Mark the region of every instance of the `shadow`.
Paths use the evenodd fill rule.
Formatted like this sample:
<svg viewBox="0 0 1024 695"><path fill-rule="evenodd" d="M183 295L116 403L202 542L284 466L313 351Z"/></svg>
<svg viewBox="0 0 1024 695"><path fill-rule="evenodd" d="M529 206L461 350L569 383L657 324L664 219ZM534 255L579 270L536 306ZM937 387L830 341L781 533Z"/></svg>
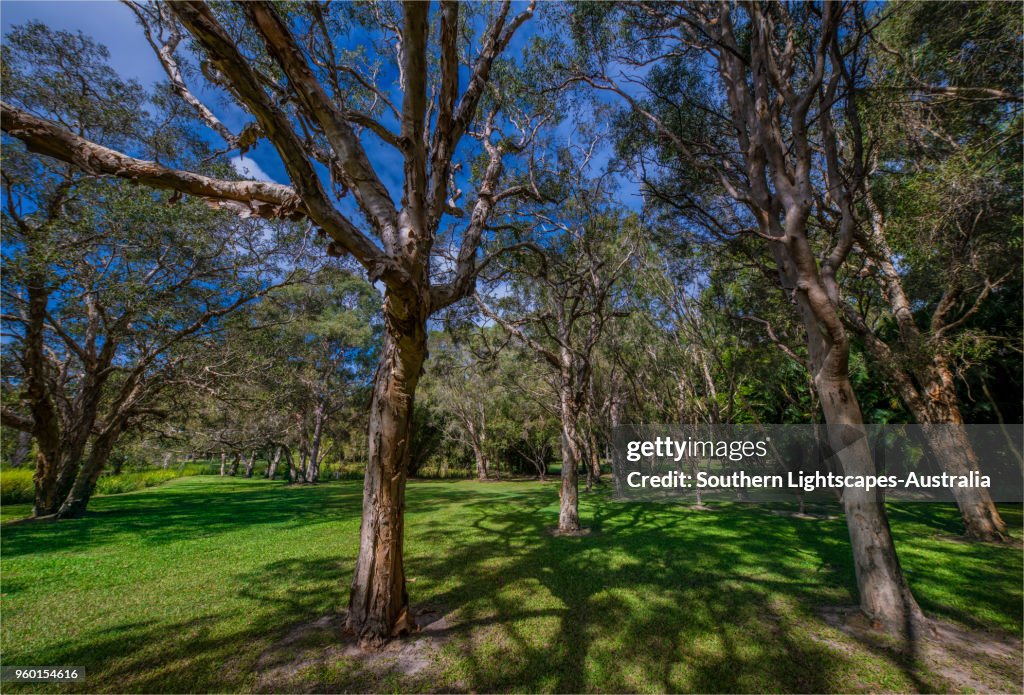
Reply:
<svg viewBox="0 0 1024 695"><path fill-rule="evenodd" d="M612 502L606 489L580 502L584 524L599 532L580 538L554 537L545 532L558 516L557 493L540 484L413 481L408 488L405 553L412 607L446 608L444 625L433 632L440 647L426 671L414 675L368 670L336 648L338 616L343 609L354 564L361 496L357 481L291 488L270 482L204 478L101 500L83 520L3 529L4 650L6 659L30 657L34 664L75 664L85 668L89 679L46 691L186 692L275 690L260 678L270 669L292 674L295 688L323 692L365 691L568 692L819 692L865 690L942 690L942 682L920 672L913 658L830 627L816 612L817 607L856 604L856 586L844 519L784 517L756 504L714 503L705 511L678 504ZM1020 635L1021 554L995 545L953 543L934 535L935 523L948 509L916 507L891 513L901 557L916 595L928 614ZM217 589L162 580L160 566L145 574L147 587L122 584L117 575L96 575L72 556L84 547L132 564L140 547L167 562L202 562L203 557L231 555L242 542L257 548L216 574ZM83 623L67 609L60 594L40 596L35 585L43 571L62 573L62 583L99 601L119 600L130 607L121 614L140 617ZM40 637L27 648L14 640L34 629L32 611L52 610L63 620L60 634ZM188 608L149 612L143 602L163 602L162 592L188 592ZM9 692L32 691L32 686L4 684ZM309 661L309 653L330 658Z"/></svg>
<svg viewBox="0 0 1024 695"><path fill-rule="evenodd" d="M8 558L28 554L35 555L121 543L160 544L185 541L211 536L243 526L254 527L285 524L300 527L336 521L340 518L358 518L361 510L361 488L355 483L321 483L316 485L290 486L281 482L252 479L246 480L215 476L195 476L172 481L162 486L114 496L98 497L91 501L89 510L82 518L4 525L2 553Z"/></svg>

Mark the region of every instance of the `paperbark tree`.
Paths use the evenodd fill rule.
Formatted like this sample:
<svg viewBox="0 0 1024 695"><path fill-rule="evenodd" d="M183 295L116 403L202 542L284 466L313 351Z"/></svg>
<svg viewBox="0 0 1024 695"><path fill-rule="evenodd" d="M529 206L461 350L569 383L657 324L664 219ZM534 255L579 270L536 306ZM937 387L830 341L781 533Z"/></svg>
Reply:
<svg viewBox="0 0 1024 695"><path fill-rule="evenodd" d="M843 321L837 274L853 247L855 236L849 219L838 225L832 244L818 257L808 235L808 220L824 192L817 186L824 174L813 142L815 129L832 127L835 105L823 97L830 76L845 69L844 56L831 53L833 38L850 16L848 7L829 2L795 7L749 3L738 6L723 2L674 6L640 3L629 8L629 19L641 34L651 36L654 55L626 60L662 62L664 69L654 71L627 91L603 67L579 71L576 78L618 95L654 133L660 146L684 160L692 171L715 182L746 215L751 226L741 230L764 240L778 267L779 276L804 327L809 366L829 431L830 443L847 475L868 475L876 469L849 374L850 338ZM863 613L891 632L912 636L923 618L900 567L884 506L874 493L849 488L843 498ZM698 88L682 97L707 110L694 136L695 122L665 120L649 97L662 95L653 82L669 75L679 55L706 56L717 71L716 93L721 94L722 113L698 97ZM728 215L737 220L737 210L725 206ZM636 85L648 88L639 97Z"/></svg>
<svg viewBox="0 0 1024 695"><path fill-rule="evenodd" d="M504 263L500 277L515 289L501 304L476 297L482 313L551 367L561 429L562 462L558 532L571 534L580 532L578 468L581 464L589 467L590 461L584 456L590 449L587 418L590 408L594 361L599 342L605 335L620 309L639 246L639 221L607 205L604 177L588 181L589 156L582 156L566 174L567 195L525 214L535 229L527 235L540 241L525 244L521 252Z"/></svg>
<svg viewBox="0 0 1024 695"><path fill-rule="evenodd" d="M167 58L175 56L177 30L185 33L204 58L205 74L253 117L258 134L275 147L291 185L217 178L140 159L98 144L5 102L0 113L3 132L22 140L29 149L74 164L91 173L124 177L149 186L173 189L245 215L275 218L308 218L330 238L332 253L349 254L365 267L371 280L384 283L385 339L372 397L360 543L346 625L366 644L378 644L411 628L402 559L404 492L413 398L426 355L426 318L470 293L478 270L477 250L493 207L517 191L499 189L505 155L524 145L537 123L525 113L514 121L524 129L518 145L510 133L496 143L491 139L508 124L497 120L498 104L509 101L493 90L493 66L519 27L533 15L533 3L514 15L508 1L489 9L469 65L467 86L460 91L461 37L481 23L463 22L461 4L443 1L433 13L429 3L408 2L395 17L391 7L335 5L288 6L265 2L245 2L229 8L200 2L158 4L156 15L136 6L177 93L216 131L222 132ZM442 219L466 213L456 208L453 159L470 133L485 147L485 161L461 236L453 271L441 278L430 262ZM399 85L393 89L349 53L338 50L338 16L343 15L394 46ZM372 165L365 141L371 134L403 159L400 205L395 205L379 174L384 161ZM326 190L318 166L327 170L338 191L350 193L371 234L356 226ZM489 118L474 132L478 110L489 88ZM430 23L437 23L437 64L431 64ZM374 115L381 111L399 127L396 133Z"/></svg>
<svg viewBox="0 0 1024 695"><path fill-rule="evenodd" d="M872 57L861 41L848 41L846 46L834 35L831 50L833 63L850 67L833 73L826 87L826 98L843 97L845 126L840 134L823 124L822 148L827 164L832 219L853 228L864 265L862 272L848 281L845 290L859 299L859 306L843 303L843 317L917 422L937 462L947 474L960 476L979 469L978 457L965 433L955 375L957 335L999 287L1020 271L1017 263L1006 263L1004 244L1009 242L1002 217L989 232L986 216L1008 215L1019 206L1019 186L994 176L990 140L1000 138L1009 115L991 105L1016 103L1014 79L997 69L981 71L975 78L995 80L994 85L961 84L965 76L944 77L967 91L937 92L917 70L905 67L889 47ZM916 265L917 257L938 257L943 277L933 296L912 300L897 255L890 246L887 217L873 190L891 185L877 163L880 158L903 160L909 170L940 170L946 161L965 161L951 182L936 175L937 182L914 191L937 208L926 215L931 250L903 259L903 265ZM986 488L952 488L969 538L990 541L1006 540L1006 527ZM905 153L882 137L868 133L895 130L903 141L927 141ZM1008 55L1016 39L998 34L988 40L996 55ZM970 133L941 133L961 123L958 112L971 112ZM854 9L856 26L861 32L871 20L859 6ZM879 321L869 307L877 297L886 308L884 321ZM890 118L894 109L907 119L899 125L871 121ZM917 13L912 4L899 7L896 16ZM908 135L904 129L937 132L936 136ZM977 154L974 142L982 139L989 154ZM863 277L875 285L875 292L862 292ZM900 95L915 96L909 108L899 101ZM922 322L915 306L928 306ZM937 37L925 41L943 43L942 28ZM896 331L883 330L894 322Z"/></svg>

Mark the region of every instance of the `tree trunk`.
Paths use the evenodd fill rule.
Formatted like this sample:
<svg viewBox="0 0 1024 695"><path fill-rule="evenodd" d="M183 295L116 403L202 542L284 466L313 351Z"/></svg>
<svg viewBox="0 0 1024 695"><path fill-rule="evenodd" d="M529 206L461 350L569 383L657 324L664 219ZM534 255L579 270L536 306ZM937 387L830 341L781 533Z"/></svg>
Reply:
<svg viewBox="0 0 1024 695"><path fill-rule="evenodd" d="M874 491L852 487L843 489L842 500L852 547L861 606L865 614L889 631L911 636L917 624L923 617L903 574L895 549L885 508ZM876 471L866 432L862 424L860 410L848 380L817 378L816 382L828 425L830 445L837 455L845 475L874 475Z"/></svg>
<svg viewBox="0 0 1024 695"><path fill-rule="evenodd" d="M170 460L172 455L170 452L165 452L163 456L162 465L162 469L166 471L169 467Z"/></svg>
<svg viewBox="0 0 1024 695"><path fill-rule="evenodd" d="M246 463L244 476L247 478L252 478L257 454L255 450L251 452L251 453L249 458Z"/></svg>
<svg viewBox="0 0 1024 695"><path fill-rule="evenodd" d="M318 404L314 417L314 428L308 462L304 474L305 481L308 483L314 483L318 482L320 471L320 451L322 438L324 419L322 405Z"/></svg>
<svg viewBox="0 0 1024 695"><path fill-rule="evenodd" d="M281 447L279 446L275 448L275 450L272 459L269 461L266 473L266 478L272 480L275 478L277 468L281 455Z"/></svg>
<svg viewBox="0 0 1024 695"><path fill-rule="evenodd" d="M1008 540L1007 529L987 489L983 488L953 486L952 491L965 525L966 535L973 539L992 542L1002 542ZM976 454L962 426L945 424L926 425L921 426L930 448L938 460L943 471L955 476L967 476L970 472L979 470Z"/></svg>
<svg viewBox="0 0 1024 695"><path fill-rule="evenodd" d="M412 418L415 390L426 355L426 328L427 306L406 304L389 291L385 300L386 333L380 361L375 375L369 420L369 459L365 474L359 551L352 584L346 625L364 645L377 646L412 629L415 625L409 612L403 562L404 494L410 454L409 447L412 431Z"/></svg>
<svg viewBox="0 0 1024 695"><path fill-rule="evenodd" d="M941 356L935 355L931 364L919 366L913 374L903 366L890 347L873 334L864 322L850 320L854 328L863 339L869 353L892 383L904 404L921 427L926 443L940 468L946 473L957 476L980 470L977 454L962 428L963 420L957 401L953 377ZM1006 527L987 489L954 487L952 491L964 523L966 535L976 540L999 542L1007 540Z"/></svg>
<svg viewBox="0 0 1024 695"><path fill-rule="evenodd" d="M596 436L591 429L589 436L589 464L591 471L592 482L601 483L601 473L600 450Z"/></svg>
<svg viewBox="0 0 1024 695"><path fill-rule="evenodd" d="M558 532L575 533L581 529L578 508L578 467L580 459L580 449L576 418L576 404L568 387L563 385L560 396L560 404L562 431L561 436L562 459L559 520Z"/></svg>
<svg viewBox="0 0 1024 695"><path fill-rule="evenodd" d="M226 455L223 451L220 456L220 465L219 474L222 478L226 473L225 463Z"/></svg>
<svg viewBox="0 0 1024 695"><path fill-rule="evenodd" d="M486 481L488 478L488 466L485 455L482 448L479 444L474 444L473 448L475 458L478 481Z"/></svg>
<svg viewBox="0 0 1024 695"><path fill-rule="evenodd" d="M80 467L72 487L57 513L59 518L73 518L80 517L84 513L93 494L99 477L122 430L121 425L116 425L97 436L93 443L89 456L84 465Z"/></svg>
<svg viewBox="0 0 1024 695"><path fill-rule="evenodd" d="M303 482L304 460L300 460L297 465L292 455L289 447L285 452L287 460L288 468L287 480L293 484Z"/></svg>
<svg viewBox="0 0 1024 695"><path fill-rule="evenodd" d="M795 294L797 310L805 329L811 373L828 429L829 443L839 461L845 475L876 475L876 468L859 404L849 379L849 339L826 285L818 271L816 261L803 233L792 233L786 246L773 245L781 270L802 291ZM843 489L842 500L849 533L862 611L873 621L889 632L911 638L924 617L909 588L899 562L883 502L875 492L853 487Z"/></svg>
<svg viewBox="0 0 1024 695"><path fill-rule="evenodd" d="M235 453L228 471L228 476L236 476L239 468L241 455L239 453Z"/></svg>
<svg viewBox="0 0 1024 695"><path fill-rule="evenodd" d="M31 449L32 441L32 433L27 431L19 431L16 446L8 465L13 468L21 467L27 459Z"/></svg>
<svg viewBox="0 0 1024 695"><path fill-rule="evenodd" d="M876 272L875 277L888 302L899 330L895 339L902 355L895 355L892 347L877 336L865 322L847 313L848 324L863 338L869 353L892 381L903 402L923 427L925 438L941 469L951 475L964 475L979 470L977 455L964 432L953 432L963 421L958 402L955 381L946 356L921 331L914 317L910 301L905 292L903 281L892 260L894 256L887 242L884 217L868 188L865 193L869 224L867 229ZM982 541L1007 541L1006 527L988 491L983 488L955 488L953 493L963 519L967 536ZM928 424L940 425L929 429ZM944 423L955 427L942 427Z"/></svg>

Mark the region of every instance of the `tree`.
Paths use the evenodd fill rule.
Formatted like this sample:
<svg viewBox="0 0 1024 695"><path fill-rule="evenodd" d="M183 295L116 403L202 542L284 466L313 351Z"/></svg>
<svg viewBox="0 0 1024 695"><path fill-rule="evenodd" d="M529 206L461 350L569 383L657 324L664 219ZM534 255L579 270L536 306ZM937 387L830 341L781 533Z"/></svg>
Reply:
<svg viewBox="0 0 1024 695"><path fill-rule="evenodd" d="M402 561L404 490L415 388L426 358L427 317L470 293L478 270L478 248L492 209L521 190L499 188L505 156L525 146L538 122L525 112L506 122L498 114L511 103L494 82L498 60L519 27L533 15L533 3L514 16L507 1L489 8L480 22L465 16L459 2L443 2L435 12L428 3L410 2L401 7L336 4L294 6L259 1L215 6L201 1L134 6L180 98L233 148L265 137L278 153L291 184L238 181L145 160L94 141L24 107L4 102L0 126L31 149L98 175L116 176L196 197L246 216L310 220L331 239L330 251L351 255L366 269L370 280L384 283L385 336L371 404L363 521L346 625L366 644L378 644L411 628ZM237 134L231 134L200 101L183 78L180 37L186 34L199 56L208 85L225 93L255 120ZM454 157L477 155L461 146L470 134L483 150L475 197L465 211L455 206L460 193L452 181L459 171ZM459 252L450 273L434 267L431 262L442 221L461 218ZM395 205L380 173L395 153L402 159L401 204ZM350 192L371 236L358 227L325 187L321 172L326 172L339 195ZM338 39L354 26L374 54L338 50ZM378 60L393 57L397 70L381 71ZM464 43L467 35L479 50L472 58ZM519 140L504 132L516 124L522 129ZM460 69L470 76L460 91Z"/></svg>
<svg viewBox="0 0 1024 695"><path fill-rule="evenodd" d="M119 181L99 181L69 166L31 156L14 143L5 151L3 216L10 269L3 276L5 350L17 367L5 376L6 387L17 391L22 407L5 410L4 424L32 433L37 445L34 515L76 516L84 512L106 460L119 437L142 420L163 414L155 399L177 379L188 377L193 349L218 327L220 319L280 282L287 282L287 274L273 279L285 229L269 226L258 235L254 223L212 211L197 202L181 203ZM5 71L26 106L49 110L62 121L80 124L100 139L133 140L158 155L176 147L182 155L199 146L181 133L176 114L166 112L162 128L140 115L149 98L135 85L123 83L102 63L106 53L85 37L51 33L39 24L16 29L5 47ZM93 92L78 93L79 80L91 83ZM121 111L130 105L111 103L133 99L132 113Z"/></svg>
<svg viewBox="0 0 1024 695"><path fill-rule="evenodd" d="M917 3L897 3L873 36L874 52L854 52L852 70L836 75L831 90L846 89L845 169L835 168L847 184L835 187L840 209L828 211L834 217L856 216L857 244L863 259L863 272L849 277L844 289L858 299L858 305L844 304L844 321L861 340L915 419L940 467L953 476L978 470L978 458L964 431L956 373L968 366L971 353L983 353L992 340L987 331L972 329L968 323L1013 277L1019 281L1019 264L1007 257L1006 249L1020 246L1020 224L1005 224L1020 213L1019 159L1011 132L1020 132L1019 71L1007 70L1016 58L1020 16L991 4L944 6L941 19ZM953 488L968 536L982 540L1005 540L1007 529L987 490L980 488ZM985 51L964 61L978 37L985 37ZM947 66L952 63L971 66L951 73ZM859 24L871 21L857 8Z"/></svg>
<svg viewBox="0 0 1024 695"><path fill-rule="evenodd" d="M676 157L695 178L713 182L726 196L714 196L715 211L703 207L699 195L678 201L680 206L694 206L691 216L718 234L746 233L763 240L776 262L780 282L788 293L805 331L808 364L829 430L831 444L847 474L872 474L875 468L860 406L849 377L850 337L843 322L838 276L853 247L856 232L852 216L844 216L820 255L810 240L809 222L816 205L838 179L834 148L820 157L815 135L828 144L843 97L833 88L834 76L848 69L849 50L838 48L841 36L856 32L849 7L830 3L814 6L700 4L671 6L640 3L623 10L624 40L600 29L601 11L596 19L585 12L578 17L576 34L585 45L583 54L601 56L575 67L575 78L618 96L647 128L666 159ZM923 617L900 568L885 509L873 492L845 490L843 500L855 563L862 611L892 632L912 632ZM647 74L632 77L628 92L606 68L613 57L627 65L652 66ZM706 58L717 72L713 80L702 80L692 66ZM818 186L827 179L829 189Z"/></svg>
<svg viewBox="0 0 1024 695"><path fill-rule="evenodd" d="M585 455L590 449L588 417L593 390L592 378L596 349L622 308L634 260L641 245L639 220L611 204L607 197L608 176L589 180L589 156L572 159L574 153L563 152L561 158L565 172L561 195L553 196L550 203L522 213L530 229L522 235L537 241L523 242L521 250L501 261L498 275L508 294L499 302L477 298L482 315L497 324L519 343L549 365L555 385L561 429L562 465L558 532L573 534L581 531L578 509L578 468L581 462L590 465Z"/></svg>
<svg viewBox="0 0 1024 695"><path fill-rule="evenodd" d="M323 444L332 424L346 408L364 404L359 395L372 379L371 365L376 359L380 341L380 323L377 317L379 296L372 286L345 269L329 266L302 278L300 282L271 294L254 314L258 327L250 328L252 344L262 365L261 388L277 395L275 406L291 414L297 429L301 460L306 462L298 473L301 482L314 483L319 479L322 463L328 452ZM265 418L268 413L254 413L255 420Z"/></svg>
<svg viewBox="0 0 1024 695"><path fill-rule="evenodd" d="M468 346L440 335L432 351L434 366L428 385L427 396L451 418L446 422L445 433L472 452L478 481L488 480L491 456L491 448L489 440L489 423L493 417L493 408L501 398L497 385L487 367L476 360Z"/></svg>

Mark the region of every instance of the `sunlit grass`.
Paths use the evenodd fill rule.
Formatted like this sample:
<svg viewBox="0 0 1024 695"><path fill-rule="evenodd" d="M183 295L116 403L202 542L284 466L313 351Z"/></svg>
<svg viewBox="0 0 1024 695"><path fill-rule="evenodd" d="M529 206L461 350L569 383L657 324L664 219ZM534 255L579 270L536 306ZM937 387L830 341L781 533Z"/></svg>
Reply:
<svg viewBox="0 0 1024 695"><path fill-rule="evenodd" d="M580 513L594 534L581 538L555 538L545 532L557 519L557 484L414 481L408 487L406 567L413 606L434 606L451 615L451 639L441 650L429 683L366 673L344 658L304 673L316 690L416 689L492 691L800 691L907 690L916 688L899 659L871 651L825 625L815 614L816 606L855 603L853 574L843 519L815 521L776 515L753 505L721 504L704 513L677 506L612 502L604 493L584 494ZM97 498L86 519L9 525L2 530L2 645L4 666L75 665L86 668L88 681L63 687L87 691L237 691L255 687L257 660L295 626L344 608L357 546L361 490L355 480L293 488L275 482L202 476L124 495ZM956 510L938 505L909 505L891 511L902 560L916 594L927 613L971 626L1021 634L1022 560L1020 549L958 542ZM1003 510L1013 528L1021 528L1020 508Z"/></svg>

